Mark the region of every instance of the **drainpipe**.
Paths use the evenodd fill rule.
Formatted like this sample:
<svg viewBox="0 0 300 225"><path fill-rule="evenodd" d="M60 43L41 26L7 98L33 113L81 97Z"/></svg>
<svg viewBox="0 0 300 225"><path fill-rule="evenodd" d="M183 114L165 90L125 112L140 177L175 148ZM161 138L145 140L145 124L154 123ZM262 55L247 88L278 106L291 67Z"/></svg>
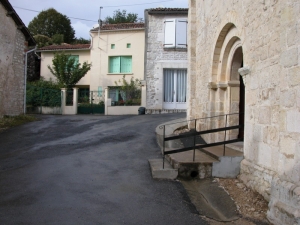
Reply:
<svg viewBox="0 0 300 225"><path fill-rule="evenodd" d="M27 67L28 57L28 53L35 51L36 51L37 47L36 45L35 48L26 52L25 55L25 67L24 71L25 69L24 74L24 114L26 114L26 95L27 79Z"/></svg>
<svg viewBox="0 0 300 225"><path fill-rule="evenodd" d="M101 9L103 9L102 5L101 7L100 5L99 16L98 25L99 23L98 27L99 25L98 30L98 48L100 49L99 45L100 43L100 34L101 20Z"/></svg>

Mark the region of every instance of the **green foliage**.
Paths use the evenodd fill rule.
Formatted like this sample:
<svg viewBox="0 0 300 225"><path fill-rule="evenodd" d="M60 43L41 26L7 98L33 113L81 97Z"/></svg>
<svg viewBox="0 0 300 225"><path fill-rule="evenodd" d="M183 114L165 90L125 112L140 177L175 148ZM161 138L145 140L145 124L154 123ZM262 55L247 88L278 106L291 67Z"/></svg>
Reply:
<svg viewBox="0 0 300 225"><path fill-rule="evenodd" d="M39 48L41 48L45 46L51 45L52 43L52 39L47 36L39 34L37 35L35 35L33 36L36 41Z"/></svg>
<svg viewBox="0 0 300 225"><path fill-rule="evenodd" d="M75 58L69 57L71 56L70 54L66 54L63 52L59 53L55 53L54 57L52 61L53 64L51 68L49 64L48 67L50 71L57 79L58 83L64 87L69 88L70 88L74 87L77 82L90 70L91 66L92 65L86 62L84 62L81 67L81 63L74 63L76 62Z"/></svg>
<svg viewBox="0 0 300 225"><path fill-rule="evenodd" d="M127 14L126 10L119 11L121 10L119 9L115 11L114 10L114 15L111 17L109 16L104 19L105 23L113 24L122 23L133 23L138 22L138 14L134 13L129 13Z"/></svg>
<svg viewBox="0 0 300 225"><path fill-rule="evenodd" d="M42 77L41 76L40 80L35 81L31 82L28 82L28 86L32 86L40 88L50 89L54 89L59 90L63 87L60 84L50 79L51 80L46 80Z"/></svg>
<svg viewBox="0 0 300 225"><path fill-rule="evenodd" d="M119 105L123 105L121 104L128 105L140 105L141 101L141 90L140 86L141 82L139 79L134 79L132 76L129 82L125 79L125 75L123 75L123 78L117 82L115 82L115 84L120 91L120 92L122 99L118 104Z"/></svg>
<svg viewBox="0 0 300 225"><path fill-rule="evenodd" d="M75 38L75 40L71 43L74 44L90 44L90 40L85 39L81 37L82 38Z"/></svg>
<svg viewBox="0 0 300 225"><path fill-rule="evenodd" d="M47 81L41 78L40 80L32 82L28 82L26 90L26 104L28 107L45 106L60 106L61 104L61 89L60 91L61 86L57 83L52 81L53 80Z"/></svg>
<svg viewBox="0 0 300 225"><path fill-rule="evenodd" d="M53 8L49 8L49 9L41 12L29 23L28 28L30 32L34 35L44 35L50 38L57 34L63 35L63 42L67 43L71 43L74 39L75 35L75 32L71 25L71 23L70 19L66 16L58 12Z"/></svg>
<svg viewBox="0 0 300 225"><path fill-rule="evenodd" d="M53 44L55 44L59 45L64 42L64 35L62 34L55 34L52 36L52 40Z"/></svg>

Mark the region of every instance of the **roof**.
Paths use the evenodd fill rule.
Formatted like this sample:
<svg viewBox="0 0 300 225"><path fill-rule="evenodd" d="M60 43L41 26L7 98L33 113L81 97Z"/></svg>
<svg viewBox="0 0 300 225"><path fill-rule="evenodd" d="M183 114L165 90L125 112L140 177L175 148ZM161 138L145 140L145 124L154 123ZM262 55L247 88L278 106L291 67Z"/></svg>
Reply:
<svg viewBox="0 0 300 225"><path fill-rule="evenodd" d="M100 30L103 31L120 30L124 30L129 29L127 30L138 29L144 29L145 25L144 23L120 23L118 24L105 24L101 26ZM98 27L91 30L92 31L98 31Z"/></svg>
<svg viewBox="0 0 300 225"><path fill-rule="evenodd" d="M19 30L24 34L26 41L28 41L28 45L31 46L36 45L36 42L28 29L23 22L14 9L8 0L0 0L0 2L4 7L7 11L7 16L9 16L13 19Z"/></svg>
<svg viewBox="0 0 300 225"><path fill-rule="evenodd" d="M38 51L47 51L64 50L86 50L90 48L90 44L73 44L75 45L69 44L64 44L60 45L53 45L45 46L41 48L38 49Z"/></svg>
<svg viewBox="0 0 300 225"><path fill-rule="evenodd" d="M188 14L188 8L152 8L144 10L146 11L150 14Z"/></svg>

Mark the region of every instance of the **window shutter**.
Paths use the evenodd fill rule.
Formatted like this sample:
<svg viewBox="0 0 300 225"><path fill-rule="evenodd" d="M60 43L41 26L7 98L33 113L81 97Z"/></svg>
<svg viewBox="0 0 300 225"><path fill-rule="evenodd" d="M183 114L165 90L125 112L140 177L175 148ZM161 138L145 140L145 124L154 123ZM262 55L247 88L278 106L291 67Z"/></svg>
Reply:
<svg viewBox="0 0 300 225"><path fill-rule="evenodd" d="M171 20L167 20L163 23L165 23L165 35L164 44L164 48L174 48L175 46L175 19L169 19Z"/></svg>
<svg viewBox="0 0 300 225"><path fill-rule="evenodd" d="M132 71L132 56L121 56L121 73L131 73Z"/></svg>
<svg viewBox="0 0 300 225"><path fill-rule="evenodd" d="M176 48L187 48L187 20L185 19L177 19L176 22Z"/></svg>
<svg viewBox="0 0 300 225"><path fill-rule="evenodd" d="M118 56L111 56L113 57L109 57L109 73L120 73L120 57Z"/></svg>
<svg viewBox="0 0 300 225"><path fill-rule="evenodd" d="M71 55L70 57L69 55L69 60L72 59L74 59L74 65L77 65L79 62L79 56L77 55Z"/></svg>
<svg viewBox="0 0 300 225"><path fill-rule="evenodd" d="M98 86L98 97L102 97L102 86Z"/></svg>

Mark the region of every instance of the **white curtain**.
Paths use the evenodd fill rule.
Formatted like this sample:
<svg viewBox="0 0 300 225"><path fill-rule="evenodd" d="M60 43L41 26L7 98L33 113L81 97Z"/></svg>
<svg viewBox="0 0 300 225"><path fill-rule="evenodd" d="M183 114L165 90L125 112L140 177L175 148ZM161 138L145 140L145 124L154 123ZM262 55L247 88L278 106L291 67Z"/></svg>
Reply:
<svg viewBox="0 0 300 225"><path fill-rule="evenodd" d="M164 102L174 102L174 70L169 69L165 69L164 72Z"/></svg>
<svg viewBox="0 0 300 225"><path fill-rule="evenodd" d="M187 70L177 70L177 83L176 94L176 98L177 102L186 102L186 97L187 79Z"/></svg>
<svg viewBox="0 0 300 225"><path fill-rule="evenodd" d="M111 101L118 101L118 93L117 89L109 89L109 94L108 98L111 98Z"/></svg>

